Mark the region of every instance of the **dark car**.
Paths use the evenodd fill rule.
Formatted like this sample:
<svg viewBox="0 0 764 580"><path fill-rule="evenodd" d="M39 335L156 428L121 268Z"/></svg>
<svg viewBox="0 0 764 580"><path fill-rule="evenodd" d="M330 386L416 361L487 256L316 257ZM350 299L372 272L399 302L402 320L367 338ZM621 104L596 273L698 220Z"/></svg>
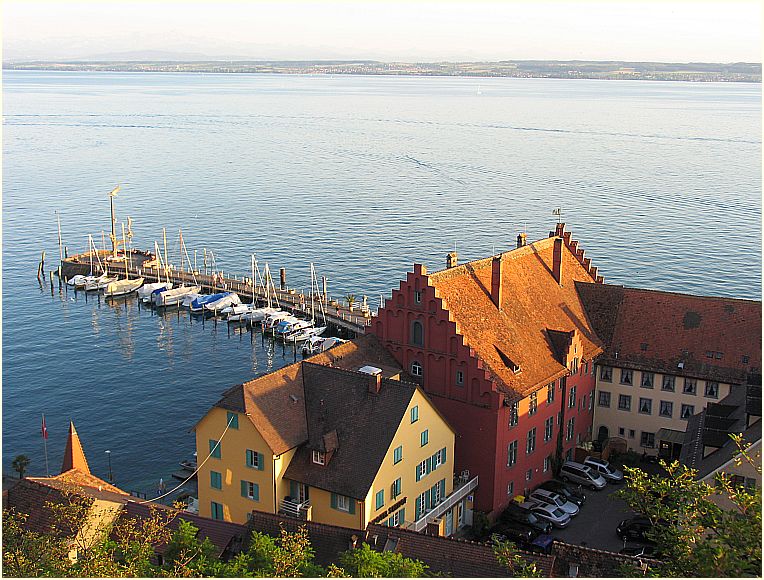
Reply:
<svg viewBox="0 0 764 580"><path fill-rule="evenodd" d="M586 495L582 492L571 487L559 481L554 480L550 480L538 486L539 488L558 493L563 496L566 500L574 503L580 507L586 499Z"/></svg>
<svg viewBox="0 0 764 580"><path fill-rule="evenodd" d="M540 532L529 525L524 524L512 521L510 522L503 522L498 524L491 530L492 536L500 540L506 540L523 545L532 542L538 536Z"/></svg>
<svg viewBox="0 0 764 580"><path fill-rule="evenodd" d="M648 557L654 557L656 552L656 548L651 545L630 545L632 546L627 546L618 551L619 554L637 557L643 556Z"/></svg>
<svg viewBox="0 0 764 580"><path fill-rule="evenodd" d="M530 511L531 505L524 507L521 504L511 503L502 514L500 518L501 522L516 522L530 526L540 533L547 534L552 530L552 524L538 518Z"/></svg>
<svg viewBox="0 0 764 580"><path fill-rule="evenodd" d="M653 543L646 535L654 528L649 519L642 516L638 516L633 518L622 520L618 525L616 529L618 537L624 540L633 540L641 542Z"/></svg>

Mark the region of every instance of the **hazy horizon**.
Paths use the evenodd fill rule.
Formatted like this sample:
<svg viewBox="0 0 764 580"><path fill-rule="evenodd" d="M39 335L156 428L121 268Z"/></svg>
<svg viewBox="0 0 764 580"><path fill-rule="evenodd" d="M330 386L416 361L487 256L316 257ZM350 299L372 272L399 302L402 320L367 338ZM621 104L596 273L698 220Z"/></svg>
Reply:
<svg viewBox="0 0 764 580"><path fill-rule="evenodd" d="M455 1L433 2L220 2L65 2L6 0L3 4L3 60L49 60L102 59L122 53L150 53L175 55L177 60L327 60L426 61L575 60L591 61L761 63L761 5L759 1L641 2L487 1L468 3Z"/></svg>

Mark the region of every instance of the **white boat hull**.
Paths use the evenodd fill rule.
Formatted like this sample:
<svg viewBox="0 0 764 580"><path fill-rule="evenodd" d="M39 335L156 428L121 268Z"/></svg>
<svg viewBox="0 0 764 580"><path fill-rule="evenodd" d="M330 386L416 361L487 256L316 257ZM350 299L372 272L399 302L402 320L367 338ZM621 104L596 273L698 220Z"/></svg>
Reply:
<svg viewBox="0 0 764 580"><path fill-rule="evenodd" d="M145 302L147 302L151 295L154 290L165 288L169 290L173 288L173 283L167 282L156 282L143 285L138 291L138 297Z"/></svg>
<svg viewBox="0 0 764 580"><path fill-rule="evenodd" d="M182 286L153 295L155 306L160 307L174 306L183 302L186 298L192 294L197 295L201 289L199 286Z"/></svg>
<svg viewBox="0 0 764 580"><path fill-rule="evenodd" d="M241 304L241 300L237 293L232 293L220 299L208 304L204 304L204 309L211 312L219 312L225 308L231 306Z"/></svg>
<svg viewBox="0 0 764 580"><path fill-rule="evenodd" d="M107 285L104 294L107 297L114 297L127 295L138 290L142 286L144 279L142 278L135 279L126 279L118 280Z"/></svg>

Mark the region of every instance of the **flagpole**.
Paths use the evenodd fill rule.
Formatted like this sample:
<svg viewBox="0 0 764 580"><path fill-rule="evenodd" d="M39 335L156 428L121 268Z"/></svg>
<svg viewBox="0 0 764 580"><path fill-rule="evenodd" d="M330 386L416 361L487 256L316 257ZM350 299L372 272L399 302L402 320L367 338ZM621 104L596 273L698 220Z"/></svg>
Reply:
<svg viewBox="0 0 764 580"><path fill-rule="evenodd" d="M49 469L47 447L47 439L48 437L44 414L42 416L42 430L41 428L44 444L45 461L46 469L46 473L47 477L50 477L50 473Z"/></svg>

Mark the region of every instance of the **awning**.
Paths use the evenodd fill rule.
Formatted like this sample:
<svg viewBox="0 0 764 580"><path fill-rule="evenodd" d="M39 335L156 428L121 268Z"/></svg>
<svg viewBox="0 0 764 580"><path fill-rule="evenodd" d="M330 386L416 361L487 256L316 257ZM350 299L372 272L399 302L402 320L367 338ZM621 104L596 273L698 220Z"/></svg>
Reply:
<svg viewBox="0 0 764 580"><path fill-rule="evenodd" d="M656 439L659 441L665 441L677 444L683 444L685 436L685 433L681 431L665 428L660 428L656 435Z"/></svg>

